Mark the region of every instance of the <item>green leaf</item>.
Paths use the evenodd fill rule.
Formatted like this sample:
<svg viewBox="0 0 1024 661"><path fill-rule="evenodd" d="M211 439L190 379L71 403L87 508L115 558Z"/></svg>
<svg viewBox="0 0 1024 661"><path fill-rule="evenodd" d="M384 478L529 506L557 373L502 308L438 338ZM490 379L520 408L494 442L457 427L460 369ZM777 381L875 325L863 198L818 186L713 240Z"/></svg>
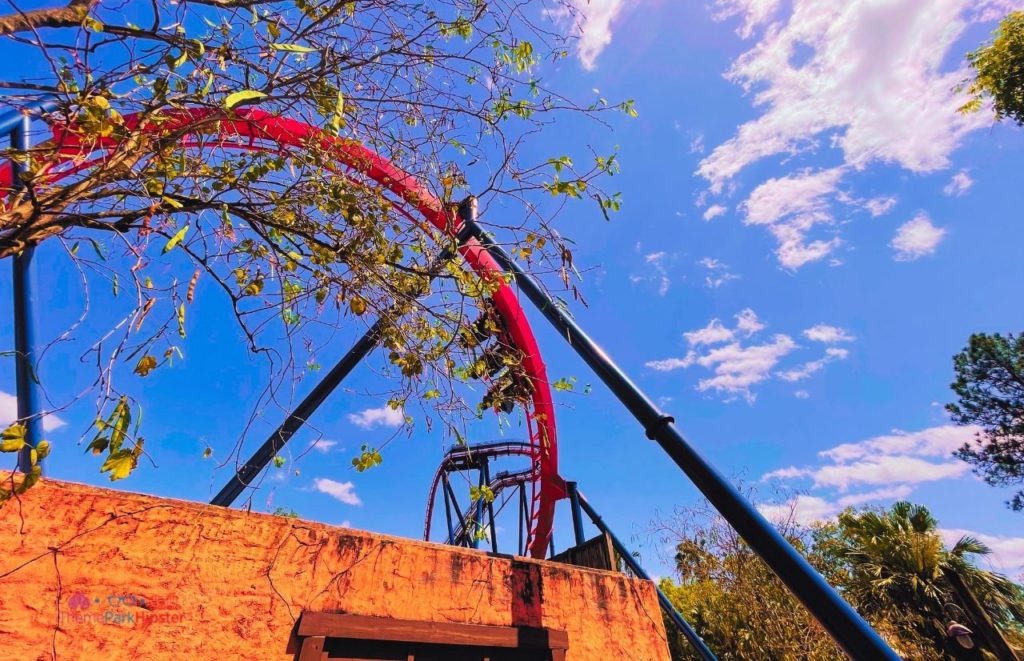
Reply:
<svg viewBox="0 0 1024 661"><path fill-rule="evenodd" d="M185 324L185 305L183 302L179 307L177 314L178 330L180 337L184 338L186 337Z"/></svg>
<svg viewBox="0 0 1024 661"><path fill-rule="evenodd" d="M18 485L13 491L18 494L23 494L30 488L40 480L42 472L40 465L33 465L30 470L30 471L23 479L20 485Z"/></svg>
<svg viewBox="0 0 1024 661"><path fill-rule="evenodd" d="M317 52L319 49L293 44L272 43L269 47L274 50L297 53L308 53Z"/></svg>
<svg viewBox="0 0 1024 661"><path fill-rule="evenodd" d="M191 226L187 224L172 237L163 248L162 254L165 254L174 248L183 240Z"/></svg>
<svg viewBox="0 0 1024 661"><path fill-rule="evenodd" d="M280 469L285 465L286 461L284 457L278 455L273 458L273 463L275 467Z"/></svg>
<svg viewBox="0 0 1024 661"><path fill-rule="evenodd" d="M93 455L98 455L107 450L110 441L109 437L101 436L97 435L90 443L87 447L87 451L91 450Z"/></svg>
<svg viewBox="0 0 1024 661"><path fill-rule="evenodd" d="M123 396L120 399L107 423L112 429L110 441L110 448L113 453L119 450L123 442L126 438L131 421L131 412L127 402L127 397Z"/></svg>
<svg viewBox="0 0 1024 661"><path fill-rule="evenodd" d="M243 90L229 95L225 100L224 104L227 109L230 109L241 103L263 98L268 97L265 93L253 90Z"/></svg>
<svg viewBox="0 0 1024 661"><path fill-rule="evenodd" d="M98 258L102 261L106 261L106 258L98 241L88 236L87 239L90 243L92 247Z"/></svg>

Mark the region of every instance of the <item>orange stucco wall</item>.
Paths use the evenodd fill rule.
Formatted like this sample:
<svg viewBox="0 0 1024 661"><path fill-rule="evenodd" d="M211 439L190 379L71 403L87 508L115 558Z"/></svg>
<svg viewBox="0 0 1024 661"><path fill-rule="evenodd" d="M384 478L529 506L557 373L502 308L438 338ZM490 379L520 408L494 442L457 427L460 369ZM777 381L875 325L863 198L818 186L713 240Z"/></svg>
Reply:
<svg viewBox="0 0 1024 661"><path fill-rule="evenodd" d="M14 659L82 659L179 659L183 658L288 659L287 645L296 617L305 609L443 622L549 627L569 632L569 659L669 659L664 630L653 585L615 574L414 541L275 516L250 513L45 479L17 501L0 508L0 657Z"/></svg>

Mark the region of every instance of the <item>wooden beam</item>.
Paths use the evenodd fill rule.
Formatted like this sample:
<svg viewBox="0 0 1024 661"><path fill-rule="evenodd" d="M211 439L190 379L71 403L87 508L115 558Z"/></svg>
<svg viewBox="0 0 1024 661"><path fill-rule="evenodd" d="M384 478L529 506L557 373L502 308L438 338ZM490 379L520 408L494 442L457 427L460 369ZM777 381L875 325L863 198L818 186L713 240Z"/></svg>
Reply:
<svg viewBox="0 0 1024 661"><path fill-rule="evenodd" d="M486 625L438 623L321 612L303 612L299 622L298 635L380 641L457 645L520 649L553 650L564 650L568 648L568 635L565 631L528 627L509 627Z"/></svg>
<svg viewBox="0 0 1024 661"><path fill-rule="evenodd" d="M328 658L325 650L325 636L311 636L303 639L298 661L321 661Z"/></svg>

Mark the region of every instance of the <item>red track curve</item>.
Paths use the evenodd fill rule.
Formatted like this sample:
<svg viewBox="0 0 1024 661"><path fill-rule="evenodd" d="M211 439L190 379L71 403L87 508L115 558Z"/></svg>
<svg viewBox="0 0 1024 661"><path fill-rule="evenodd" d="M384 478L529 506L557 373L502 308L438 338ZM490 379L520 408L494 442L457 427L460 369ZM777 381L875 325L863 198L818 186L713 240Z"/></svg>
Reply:
<svg viewBox="0 0 1024 661"><path fill-rule="evenodd" d="M372 179L412 207L436 228L454 237L459 229L459 220L447 215L441 202L411 175L378 154L353 141L338 138L305 123L253 109L230 112L205 108L186 108L167 113L159 125L142 126L142 131L169 134L189 129L193 134L217 134L219 141L210 146L250 150L273 151L273 147L262 145L267 142L283 147L303 147L313 144L333 155L337 163ZM556 425L549 381L537 343L516 292L503 282L492 299L506 326L509 338L523 354L523 368L533 383L532 410L526 410L534 465L538 467L539 481L533 484L529 552L534 558L543 558L550 539L556 502L565 496L564 482L558 474ZM59 145L58 156L51 169L74 160L76 167L53 173L51 181L65 177L104 160L109 153L81 165L82 161L96 152L115 148L118 142L112 138L83 142L71 126L53 125L54 144ZM503 271L476 239L470 239L459 249L463 259L482 277L494 277ZM12 174L9 162L0 164L0 198L11 190ZM126 126L133 129L140 125L137 114L124 117Z"/></svg>

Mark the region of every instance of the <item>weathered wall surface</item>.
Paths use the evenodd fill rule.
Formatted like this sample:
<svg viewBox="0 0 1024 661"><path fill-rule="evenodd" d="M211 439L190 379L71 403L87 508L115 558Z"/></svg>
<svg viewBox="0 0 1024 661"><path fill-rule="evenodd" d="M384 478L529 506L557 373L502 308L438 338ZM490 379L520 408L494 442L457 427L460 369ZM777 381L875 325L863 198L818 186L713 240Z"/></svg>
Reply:
<svg viewBox="0 0 1024 661"><path fill-rule="evenodd" d="M614 659L668 660L665 633L653 586L621 575L401 539L270 515L254 514L46 479L0 511L0 657L14 659L168 659L191 658L288 659L287 645L295 619L305 609L432 621L500 625L538 626L569 631L569 660Z"/></svg>

